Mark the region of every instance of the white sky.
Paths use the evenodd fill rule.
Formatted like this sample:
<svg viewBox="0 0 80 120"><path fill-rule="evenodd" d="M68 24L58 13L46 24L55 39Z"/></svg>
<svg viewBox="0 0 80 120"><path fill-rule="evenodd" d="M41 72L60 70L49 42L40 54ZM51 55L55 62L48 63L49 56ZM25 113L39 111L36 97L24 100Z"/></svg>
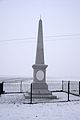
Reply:
<svg viewBox="0 0 80 120"><path fill-rule="evenodd" d="M43 24L44 38L45 58L46 64L48 64L47 72L47 76L54 77L65 77L63 78L69 77L67 78L76 77L80 77L80 0L0 0L0 76L22 76L31 77L32 75L32 65L34 64L36 52L36 47L38 24L39 19L41 13ZM75 34L79 34L79 35L75 36L55 37L46 37L46 36L67 35L72 35ZM36 38L34 39L29 39L17 41L12 41L11 40L16 39L22 39L25 38ZM9 40L11 41L4 41L5 40Z"/></svg>

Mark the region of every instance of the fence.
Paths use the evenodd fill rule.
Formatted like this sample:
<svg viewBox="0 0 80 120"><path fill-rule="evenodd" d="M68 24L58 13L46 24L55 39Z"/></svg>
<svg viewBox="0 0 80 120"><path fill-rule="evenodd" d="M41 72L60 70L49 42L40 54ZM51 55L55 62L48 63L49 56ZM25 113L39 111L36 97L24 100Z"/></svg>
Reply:
<svg viewBox="0 0 80 120"><path fill-rule="evenodd" d="M39 92L38 91L37 96L39 97L34 97L33 92L33 85L32 83L31 85L32 81L26 81L28 80L22 81L24 80L16 81L12 80L14 81L7 81L3 82L3 88L2 88L4 92L2 93L7 94L13 94L22 93L23 95L26 99L26 103L33 103L48 102L59 102L75 100L80 100L80 81L67 81L61 80L63 81L47 81L48 89L50 92L52 97L51 97L45 93L44 94L41 98L40 95L41 97L41 93ZM36 96L36 94L34 95ZM48 97L45 97L46 96Z"/></svg>
<svg viewBox="0 0 80 120"><path fill-rule="evenodd" d="M58 82L60 81L53 81L55 82L50 82L46 83L48 84L48 90L53 94L51 96L49 95L48 94L46 98L46 92L44 93L45 92L41 93L43 92L39 93L41 92L37 89L35 90L40 92L35 92L35 95L34 92L33 86L34 87L32 83L31 86L30 99L30 103L34 103L47 102L64 102L71 101L80 100L80 82L78 81L64 81ZM36 82L37 86L39 86L38 83L37 84Z"/></svg>
<svg viewBox="0 0 80 120"><path fill-rule="evenodd" d="M12 93L10 94L15 93L20 93L29 92L30 90L30 83L27 83L27 81L7 81L9 82L4 82L4 86L3 89L5 92L5 94L9 94Z"/></svg>
<svg viewBox="0 0 80 120"><path fill-rule="evenodd" d="M13 80L11 81L4 81L3 84L3 91L5 91L5 94L14 93L21 93L30 92L30 84L33 82L31 81L25 80L24 82L23 80L17 81L19 80L15 81L17 80ZM48 86L48 89L53 92L56 91L57 91L57 92L62 90L62 81L49 81L47 82Z"/></svg>
<svg viewBox="0 0 80 120"><path fill-rule="evenodd" d="M68 82L70 86L69 93L75 95L79 96L80 94L80 81L62 81L62 91L64 92L68 92Z"/></svg>

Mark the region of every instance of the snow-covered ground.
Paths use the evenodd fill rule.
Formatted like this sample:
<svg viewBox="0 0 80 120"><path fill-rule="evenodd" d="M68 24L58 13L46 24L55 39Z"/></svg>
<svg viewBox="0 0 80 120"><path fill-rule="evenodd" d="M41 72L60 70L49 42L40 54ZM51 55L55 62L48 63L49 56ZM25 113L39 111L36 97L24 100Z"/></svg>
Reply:
<svg viewBox="0 0 80 120"><path fill-rule="evenodd" d="M30 102L29 99L25 99L23 94L3 94L2 96L1 94L0 101L0 120L80 120L80 101L61 102L57 102L51 101L51 103L46 103L30 104L25 104ZM62 101L67 100L67 94L65 93L54 93L59 99L57 100ZM70 99L73 100L80 100L80 97L75 96L71 95L70 94Z"/></svg>
<svg viewBox="0 0 80 120"><path fill-rule="evenodd" d="M79 102L74 102L58 103L48 103L32 104L0 104L0 120L80 120L80 102L78 101Z"/></svg>
<svg viewBox="0 0 80 120"><path fill-rule="evenodd" d="M30 98L28 94L29 93L23 93L25 94L21 93L18 93L14 94L2 94L0 97L0 104L25 104L30 103ZM64 92L53 92L53 96L57 96L57 99L50 99L46 98L48 99L44 98L43 99L41 98L38 99L37 97L37 99L33 98L32 101L34 103L49 103L62 102L66 102L68 99L68 94ZM70 101L80 101L80 96L75 96L70 94L70 98L69 96ZM29 97L26 99L25 100L25 95Z"/></svg>

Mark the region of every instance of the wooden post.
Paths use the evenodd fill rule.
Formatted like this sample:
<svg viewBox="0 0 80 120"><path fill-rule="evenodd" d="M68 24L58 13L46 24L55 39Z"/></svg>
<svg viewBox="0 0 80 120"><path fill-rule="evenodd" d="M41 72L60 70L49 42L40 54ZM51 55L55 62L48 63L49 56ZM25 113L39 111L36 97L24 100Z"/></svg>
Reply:
<svg viewBox="0 0 80 120"><path fill-rule="evenodd" d="M20 91L22 94L22 80L20 83Z"/></svg>
<svg viewBox="0 0 80 120"><path fill-rule="evenodd" d="M31 89L30 94L30 104L32 104L32 84L31 82L31 86L30 91Z"/></svg>
<svg viewBox="0 0 80 120"><path fill-rule="evenodd" d="M69 97L70 91L70 81L68 81L68 101L70 101Z"/></svg>
<svg viewBox="0 0 80 120"><path fill-rule="evenodd" d="M62 92L63 90L63 79L62 81Z"/></svg>
<svg viewBox="0 0 80 120"><path fill-rule="evenodd" d="M80 80L79 82L79 96L80 94Z"/></svg>

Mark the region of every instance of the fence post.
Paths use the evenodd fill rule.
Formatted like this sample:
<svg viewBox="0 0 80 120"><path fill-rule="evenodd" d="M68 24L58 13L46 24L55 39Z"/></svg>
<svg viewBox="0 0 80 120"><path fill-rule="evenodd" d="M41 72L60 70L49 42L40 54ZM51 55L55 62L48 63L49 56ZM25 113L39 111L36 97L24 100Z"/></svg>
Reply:
<svg viewBox="0 0 80 120"><path fill-rule="evenodd" d="M70 101L69 97L70 91L70 81L68 81L68 101Z"/></svg>
<svg viewBox="0 0 80 120"><path fill-rule="evenodd" d="M31 82L31 86L30 91L31 89L30 94L30 104L32 104L32 84Z"/></svg>
<svg viewBox="0 0 80 120"><path fill-rule="evenodd" d="M62 92L63 90L63 79L62 81Z"/></svg>
<svg viewBox="0 0 80 120"><path fill-rule="evenodd" d="M79 96L80 94L80 80L79 82Z"/></svg>
<svg viewBox="0 0 80 120"><path fill-rule="evenodd" d="M0 95L4 93L3 88L3 82L1 82L0 85Z"/></svg>
<svg viewBox="0 0 80 120"><path fill-rule="evenodd" d="M22 92L22 80L20 83L20 92Z"/></svg>

